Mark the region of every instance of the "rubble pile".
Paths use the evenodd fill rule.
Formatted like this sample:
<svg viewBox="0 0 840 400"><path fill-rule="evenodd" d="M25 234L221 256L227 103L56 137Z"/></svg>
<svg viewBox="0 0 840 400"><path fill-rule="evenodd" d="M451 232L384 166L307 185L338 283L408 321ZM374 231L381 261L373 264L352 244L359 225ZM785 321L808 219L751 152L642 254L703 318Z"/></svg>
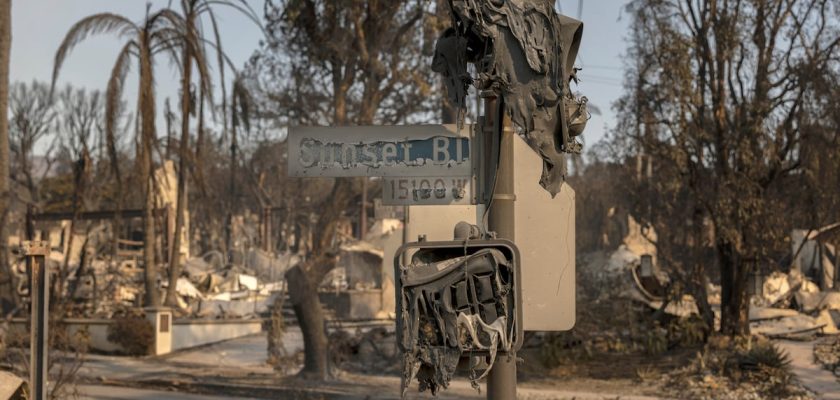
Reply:
<svg viewBox="0 0 840 400"><path fill-rule="evenodd" d="M204 318L208 319L252 317L266 312L275 295L279 295L285 291L284 271L300 261L298 256L284 254L274 257L260 250L250 250L239 257L230 257L240 262L228 263L220 252L211 252L202 257L188 258L184 264L183 273L176 283L177 301L176 314L182 317ZM75 301L67 316L78 317L111 318L122 310L133 307L140 307L143 299L144 273L139 257L118 256L115 261L110 254L101 255L91 251L80 257L70 256L70 262L65 263L65 254L54 248L47 260L50 271L60 271L66 265L67 283L63 288L67 297ZM159 282L162 299L169 282L162 275ZM25 271L22 257L14 271ZM17 280L25 282L25 275L21 274Z"/></svg>
<svg viewBox="0 0 840 400"><path fill-rule="evenodd" d="M819 335L832 335L840 333L840 294L835 287L834 275L838 265L836 243L840 234L840 223L817 229L792 231L788 273L775 271L766 276L758 274L750 277L749 287L753 288L749 314L752 332L772 338L807 339ZM658 265L657 250L653 243L656 239L656 232L649 229L645 231L631 216L626 216L621 242L617 249L608 253L597 252L582 256L582 268L587 274L577 281L595 280L598 291L606 283L616 287L607 296L627 299L673 317L684 318L699 313L697 303L691 295L680 293L680 282L674 282L667 272L668 265ZM719 326L720 317L721 289L719 285L708 283L706 292L708 303L715 316L715 329ZM579 293L579 299L587 304L586 293ZM767 270L766 266L759 265L758 271ZM596 296L596 303L602 299Z"/></svg>
<svg viewBox="0 0 840 400"><path fill-rule="evenodd" d="M67 317L80 318L111 318L125 308L138 308L143 306L145 286L143 259L143 242L118 239L116 251L108 222L100 222L83 235L74 233L71 238L69 224L62 220L61 226L51 230L48 236L51 250L47 258L48 268L55 275L51 281L63 283L56 288L62 292L59 297L69 299ZM182 251L182 272L176 283L174 313L179 318L215 319L246 318L268 314L268 306L275 296L286 295L285 272L301 262L301 255L291 252L270 253L261 249L240 246L224 254L219 251L211 251L199 257L190 257ZM384 254L381 249L366 241L347 242L343 245L338 266L321 285L322 291L336 292L357 291L371 291L383 287L382 267ZM27 277L24 256L17 252L14 262L15 282L22 286L16 289L25 296ZM158 286L161 300L165 299L169 284L167 263L159 265ZM379 303L369 307L374 314L383 308ZM370 294L366 297L378 299L382 297Z"/></svg>
<svg viewBox="0 0 840 400"><path fill-rule="evenodd" d="M798 242L794 241L790 266L787 272L775 271L766 276L757 273L749 283L751 290L749 317L751 332L755 335L745 343L715 343L729 339L714 337L697 339L694 343L708 342L687 365L666 375L661 382L667 392L677 398L714 399L786 398L791 399L814 398L789 372L787 357L770 343L768 339L810 340L827 335L815 345L815 358L826 368L840 376L840 319L840 294L834 286L833 276L837 263L832 247L822 243L809 243L818 239L801 234ZM561 334L565 341L550 343L542 348L543 357L550 358L554 353L569 358L570 349L583 348L585 356L600 351L630 351L641 349L651 353L664 351L697 333L699 329L691 328L693 319L703 326L698 317L698 305L691 295L682 295L675 300L671 291L680 282L673 282L666 272L667 266L655 266L655 249L641 250L640 246L628 242L628 235L624 243L611 253L594 253L581 257L583 274L578 278L579 302L587 304L587 311L579 312L578 327L585 335ZM707 284L707 298L715 319L715 330L720 325L721 289L719 285ZM644 321L630 317L635 316L647 317L650 327L642 341L633 333L634 325L643 327ZM804 247L815 254L800 255ZM639 305L654 312L646 314L639 309ZM607 321L599 320L598 314L608 315Z"/></svg>
<svg viewBox="0 0 840 400"><path fill-rule="evenodd" d="M792 268L789 273L775 271L764 279L760 292L752 296L749 314L752 332L771 338L808 339L820 335L832 335L840 333L840 293L833 288L823 290L797 268ZM697 305L692 295L684 294L677 299L666 300L665 292L672 279L658 267L645 274L641 265L641 255L632 252L629 246L622 245L608 257L601 254L584 256L585 270L589 271L588 279L594 279L601 284L612 281L617 289L610 292L610 296L618 296L647 306L651 309L681 318L699 314ZM716 328L720 319L720 286L709 283L707 287L708 301L715 315Z"/></svg>
<svg viewBox="0 0 840 400"><path fill-rule="evenodd" d="M581 361L594 360L606 354L636 354L646 357L660 354L679 344L693 346L701 343L705 333L696 327L697 318L679 318L666 314L659 319L655 318L656 309L641 301L642 295L634 292L633 283L624 266L639 258L624 247L610 255L599 251L579 256L580 265L576 270L577 275L576 296L579 303L587 306L578 308L575 329L569 331L543 335L526 342L526 348L537 342L537 356L545 367L559 371L568 368L573 368Z"/></svg>
<svg viewBox="0 0 840 400"><path fill-rule="evenodd" d="M266 313L275 296L285 292L285 283L282 279L283 274L290 265L299 262L298 258L286 255L272 258L260 250L251 250L242 256L230 257L234 260L241 259L243 264L223 264L218 252L212 252L200 258L188 259L184 266L184 276L177 281L178 305L177 312L184 316L209 319L250 317ZM265 282L273 275L280 277L277 281Z"/></svg>
<svg viewBox="0 0 840 400"><path fill-rule="evenodd" d="M796 268L789 273L774 272L764 280L762 294L752 298L750 312L751 332L772 338L809 339L818 334L834 335L840 332L840 293L831 291L821 291L818 286L800 273Z"/></svg>

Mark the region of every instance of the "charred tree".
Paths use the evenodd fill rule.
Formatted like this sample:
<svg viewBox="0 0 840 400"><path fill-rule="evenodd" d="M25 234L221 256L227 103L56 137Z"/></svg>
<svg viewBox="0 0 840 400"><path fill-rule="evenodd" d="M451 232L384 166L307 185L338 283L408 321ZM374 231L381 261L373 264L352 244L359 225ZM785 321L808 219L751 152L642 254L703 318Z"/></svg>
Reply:
<svg viewBox="0 0 840 400"><path fill-rule="evenodd" d="M269 38L245 71L253 86L259 89L260 119L298 125L333 125L401 124L421 120L421 115L433 115L439 104L432 95L433 81L429 65L437 32L425 29L425 19L432 7L430 1L410 2L387 2L360 0L337 2L319 0L303 2L268 1L266 5L266 28ZM304 334L306 350L304 374L320 379L327 377L326 365L327 349L318 287L326 274L335 267L336 250L340 242L334 231L342 218L359 218L359 232L364 231L365 207L362 192L364 183L357 179L337 179L328 193L321 190L311 201L304 198L286 201L298 207L289 209L288 221L293 221L296 242L311 229L313 245L304 262L288 273L291 300ZM316 182L306 182L297 193L309 192ZM310 229L304 229L311 219L318 220ZM281 110L275 114L269 110Z"/></svg>
<svg viewBox="0 0 840 400"><path fill-rule="evenodd" d="M636 0L627 7L633 18L628 85L633 88L619 103L619 128L612 144L627 161L642 155L652 164L646 197L636 196L637 211L659 230L661 245L677 249L691 248L695 253L711 252L719 270L722 290L721 332L730 335L749 334L747 280L753 270L763 264L774 264L774 250L785 246L787 196L797 195L789 185L795 176L809 173L798 148L811 137L816 113L809 104L815 98L826 99L815 84L827 76L836 76L840 43L836 2L821 0L764 0L748 2L723 2L715 0ZM691 224L709 224L709 232L690 234ZM686 259L676 263L686 272L696 268ZM705 277L704 273L685 273L686 280L693 276ZM694 282L690 286L697 288L704 283ZM653 213L644 205L653 203Z"/></svg>

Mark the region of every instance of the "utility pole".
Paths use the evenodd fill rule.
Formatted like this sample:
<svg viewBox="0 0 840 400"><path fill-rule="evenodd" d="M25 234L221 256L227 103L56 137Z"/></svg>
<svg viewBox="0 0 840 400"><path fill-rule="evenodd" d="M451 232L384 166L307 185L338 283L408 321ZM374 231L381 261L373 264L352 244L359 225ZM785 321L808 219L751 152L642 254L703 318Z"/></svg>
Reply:
<svg viewBox="0 0 840 400"><path fill-rule="evenodd" d="M360 213L359 228L359 240L364 240L367 233L367 221L368 217L367 214L368 192L368 177L362 177L362 192Z"/></svg>
<svg viewBox="0 0 840 400"><path fill-rule="evenodd" d="M494 188L489 206L488 230L496 233L498 238L511 240L515 242L515 224L514 203L516 199L514 192L514 171L513 148L514 131L509 117L503 110L503 99L499 98L494 94L482 94L484 98L485 116L484 120L486 125L482 131L483 135L500 135L499 158L496 170ZM488 375L487 382L487 400L507 400L516 398L517 375L516 358L515 351L498 355ZM492 174L494 166L484 164L485 172ZM484 143L493 143L492 138L488 136Z"/></svg>
<svg viewBox="0 0 840 400"><path fill-rule="evenodd" d="M30 364L29 399L36 400L44 400L47 396L46 392L48 372L48 337L49 301L49 272L46 267L46 257L49 251L48 243L41 241L24 241L23 246L30 282Z"/></svg>
<svg viewBox="0 0 840 400"><path fill-rule="evenodd" d="M484 102L484 121L483 134L491 133L499 136L499 158L497 167L485 163L485 173L491 176L484 182L494 182L491 186L493 192L488 205L489 209L488 230L496 233L497 238L510 240L515 243L515 224L514 203L516 199L514 192L514 182L513 138L515 134L508 115L504 111L503 103L504 99L491 92L483 92ZM499 354L492 366L487 377L487 400L516 399L516 353L512 351L508 353ZM492 154L495 150L492 140L485 140L484 154Z"/></svg>

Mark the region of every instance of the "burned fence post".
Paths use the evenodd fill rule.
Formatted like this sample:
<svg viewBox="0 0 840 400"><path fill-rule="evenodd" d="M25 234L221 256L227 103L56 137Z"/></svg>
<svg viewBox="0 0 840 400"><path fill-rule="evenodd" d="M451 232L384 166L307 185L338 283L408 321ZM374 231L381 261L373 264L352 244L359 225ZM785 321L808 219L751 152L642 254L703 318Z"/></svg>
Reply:
<svg viewBox="0 0 840 400"><path fill-rule="evenodd" d="M49 243L42 241L23 241L22 248L26 258L26 262L30 283L30 379L29 383L31 400L42 400L46 399L48 364L47 360L48 354L49 284L49 272L46 266L46 257L49 251Z"/></svg>

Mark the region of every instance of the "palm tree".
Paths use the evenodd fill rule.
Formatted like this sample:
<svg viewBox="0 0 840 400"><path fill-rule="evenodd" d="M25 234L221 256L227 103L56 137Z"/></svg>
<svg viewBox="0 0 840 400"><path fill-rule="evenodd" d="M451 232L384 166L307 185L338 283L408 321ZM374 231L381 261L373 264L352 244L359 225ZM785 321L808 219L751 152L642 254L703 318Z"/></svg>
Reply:
<svg viewBox="0 0 840 400"><path fill-rule="evenodd" d="M161 16L166 19L172 29L180 32L179 36L181 56L181 119L182 129L179 147L179 161L175 228L170 256L169 283L166 298L166 304L172 306L177 304L176 298L177 280L180 274L180 248L183 235L184 215L186 196L187 161L190 157L189 144L190 115L194 113L194 97L191 93L192 73L193 63L197 68L200 91L199 101L203 103L206 99L212 105L212 87L204 43L209 43L214 47L218 56L218 60L223 99L226 97L224 74L225 62L230 63L223 51L218 27L212 5L225 5L235 8L259 24L258 18L248 4L241 0L212 1L208 0L181 0L181 16L170 10L161 10ZM204 14L208 16L214 33L214 41L205 40L201 27L201 18ZM200 147L203 140L203 126L199 126L196 156L201 157ZM225 113L225 128L227 125L227 118Z"/></svg>
<svg viewBox="0 0 840 400"><path fill-rule="evenodd" d="M0 0L0 275L11 277L11 271L8 264L7 253L7 221L9 210L10 168L8 118L9 72L10 47L11 43L11 0ZM9 290L7 294L4 290L0 291L0 297L5 296L12 297L14 292L10 281L3 287Z"/></svg>
<svg viewBox="0 0 840 400"><path fill-rule="evenodd" d="M72 26L56 52L52 81L54 87L63 62L75 46L91 35L100 34L114 34L125 41L111 71L106 92L106 138L113 171L118 187L118 209L122 208L122 177L118 165L116 150L116 128L123 86L132 59L136 60L139 72L138 109L140 145L136 150L136 159L139 164L139 168L144 196L144 231L145 303L148 307L160 305L160 298L157 288L157 267L155 263L155 239L153 166L152 149L156 137L155 118L154 66L154 56L164 52L173 58L178 44L174 39L178 34L164 22L160 11L150 15L148 7L145 19L138 24L123 16L111 13L99 13L82 19Z"/></svg>
<svg viewBox="0 0 840 400"><path fill-rule="evenodd" d="M240 124L245 128L246 132L250 130L251 111L254 107L254 101L252 95L246 86L242 76L237 75L232 84L231 105L231 125L230 140L231 140L230 155L229 199L232 199L228 205L228 212L226 224L226 246L230 249L233 216L237 210L236 168L238 164L237 158L239 129Z"/></svg>

